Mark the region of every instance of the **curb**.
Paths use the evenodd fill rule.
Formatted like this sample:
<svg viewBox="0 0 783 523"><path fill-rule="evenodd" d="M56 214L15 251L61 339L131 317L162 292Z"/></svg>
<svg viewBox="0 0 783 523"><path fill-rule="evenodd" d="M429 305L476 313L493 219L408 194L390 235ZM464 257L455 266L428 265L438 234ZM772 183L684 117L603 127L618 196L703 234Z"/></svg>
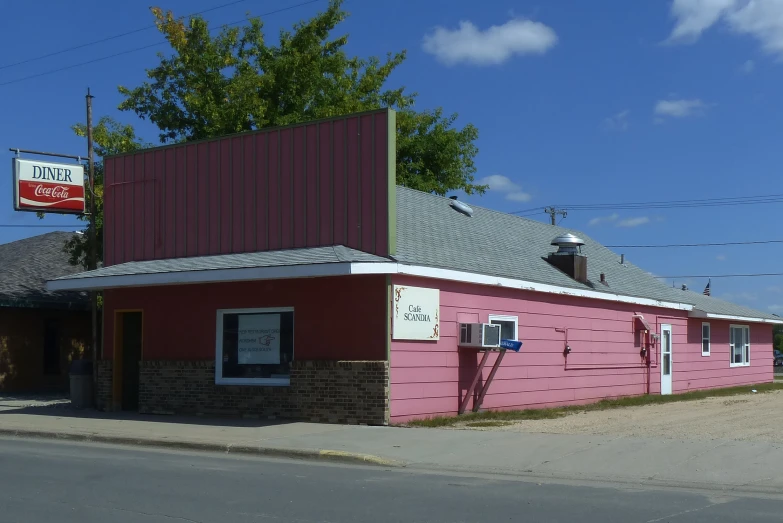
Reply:
<svg viewBox="0 0 783 523"><path fill-rule="evenodd" d="M239 454L292 459L340 462L345 463L398 468L406 467L406 463L373 455L326 449L298 449L212 443L207 443L137 438L122 436L111 436L95 434L61 433L31 430L0 428L0 436L54 440L75 442L108 444L179 450L209 452L217 452L229 454Z"/></svg>

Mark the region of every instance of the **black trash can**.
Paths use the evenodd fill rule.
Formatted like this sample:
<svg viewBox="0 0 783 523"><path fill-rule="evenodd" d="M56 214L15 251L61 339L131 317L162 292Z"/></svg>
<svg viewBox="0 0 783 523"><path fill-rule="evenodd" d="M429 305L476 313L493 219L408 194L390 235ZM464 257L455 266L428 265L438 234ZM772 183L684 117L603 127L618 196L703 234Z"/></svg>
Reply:
<svg viewBox="0 0 783 523"><path fill-rule="evenodd" d="M72 361L69 374L70 378L70 397L72 406L79 408L89 408L93 407L93 361L81 359Z"/></svg>

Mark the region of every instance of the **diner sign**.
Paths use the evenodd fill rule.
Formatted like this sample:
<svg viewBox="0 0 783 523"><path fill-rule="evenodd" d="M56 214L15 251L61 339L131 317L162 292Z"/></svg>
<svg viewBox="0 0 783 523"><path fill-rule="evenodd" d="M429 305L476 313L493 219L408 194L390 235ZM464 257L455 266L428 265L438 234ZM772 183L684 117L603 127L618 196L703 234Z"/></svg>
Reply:
<svg viewBox="0 0 783 523"><path fill-rule="evenodd" d="M20 211L27 211L53 213L73 213L82 214L85 210L85 192L84 169L82 165L74 163L65 164L14 158L12 163L14 182L14 209Z"/></svg>

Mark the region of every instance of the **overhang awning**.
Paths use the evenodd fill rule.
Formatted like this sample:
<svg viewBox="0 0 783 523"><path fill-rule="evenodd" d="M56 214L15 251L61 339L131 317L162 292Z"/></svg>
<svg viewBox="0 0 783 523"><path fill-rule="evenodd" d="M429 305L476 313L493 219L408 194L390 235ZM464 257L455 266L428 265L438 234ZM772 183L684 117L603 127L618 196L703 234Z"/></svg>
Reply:
<svg viewBox="0 0 783 523"><path fill-rule="evenodd" d="M378 274L394 274L544 293L690 311L693 305L585 289L561 287L547 284L429 266L410 265L341 246L275 251L131 262L115 265L52 280L47 283L47 290L98 290L115 288L282 279Z"/></svg>
<svg viewBox="0 0 783 523"><path fill-rule="evenodd" d="M642 314L638 313L634 313L634 319L637 326L640 327L640 330L645 330L649 332L654 332L654 331L649 324Z"/></svg>
<svg viewBox="0 0 783 523"><path fill-rule="evenodd" d="M749 323L783 324L783 318L759 317L745 316L708 312L695 308L689 312L689 317L696 318L722 320L737 321Z"/></svg>
<svg viewBox="0 0 783 523"><path fill-rule="evenodd" d="M196 257L131 262L105 267L60 278L47 282L47 289L51 291L74 290L98 290L125 287L203 283L333 276L373 273L381 273L391 269L385 265L396 267L396 263L388 259L341 246L323 247Z"/></svg>

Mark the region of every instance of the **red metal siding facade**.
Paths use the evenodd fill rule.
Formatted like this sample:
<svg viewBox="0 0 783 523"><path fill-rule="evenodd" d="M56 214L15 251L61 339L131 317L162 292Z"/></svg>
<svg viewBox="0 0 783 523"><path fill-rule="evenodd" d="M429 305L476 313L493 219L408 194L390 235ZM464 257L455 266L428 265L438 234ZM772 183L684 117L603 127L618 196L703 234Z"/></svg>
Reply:
<svg viewBox="0 0 783 523"><path fill-rule="evenodd" d="M380 110L367 113L191 143L141 151L132 154L110 157L105 160L105 228L104 263L110 265L132 261L336 245L343 245L382 256L393 253L394 208L389 203L395 184L394 161L394 111Z"/></svg>
<svg viewBox="0 0 783 523"><path fill-rule="evenodd" d="M386 280L383 275L325 278L151 287L106 290L103 298L107 315L104 336L104 358L113 359L114 311L143 310L143 360L215 360L216 317L217 309L294 307L295 359L303 360L385 360L387 356Z"/></svg>

